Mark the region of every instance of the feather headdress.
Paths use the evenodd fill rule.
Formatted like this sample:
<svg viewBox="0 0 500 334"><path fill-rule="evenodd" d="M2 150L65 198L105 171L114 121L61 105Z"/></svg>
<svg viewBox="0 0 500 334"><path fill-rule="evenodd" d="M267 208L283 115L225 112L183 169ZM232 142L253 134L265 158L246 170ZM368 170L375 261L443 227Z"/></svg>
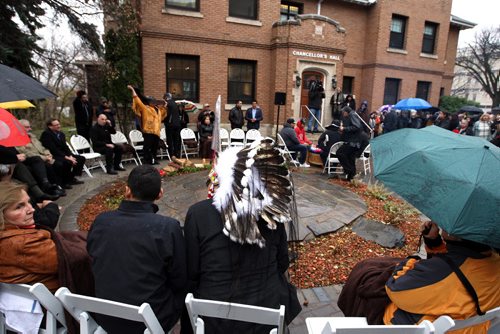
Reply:
<svg viewBox="0 0 500 334"><path fill-rule="evenodd" d="M267 138L253 142L249 148L228 148L219 156L216 172L219 184L213 199L214 205L220 213L224 224L224 232L232 241L241 243L254 244L264 247L265 241L260 233L257 222L261 218L267 222L267 227L275 230L278 223L290 223L294 217L295 208L293 184L290 173L286 167L284 158L272 139Z"/></svg>

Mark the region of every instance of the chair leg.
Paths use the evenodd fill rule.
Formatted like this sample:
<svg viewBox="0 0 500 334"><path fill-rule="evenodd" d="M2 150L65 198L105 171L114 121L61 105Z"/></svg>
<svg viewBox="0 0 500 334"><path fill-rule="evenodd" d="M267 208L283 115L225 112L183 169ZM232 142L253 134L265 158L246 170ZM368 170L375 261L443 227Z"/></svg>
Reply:
<svg viewBox="0 0 500 334"><path fill-rule="evenodd" d="M99 160L98 165L99 163L99 165L104 172L105 174L107 171L102 161L103 160Z"/></svg>
<svg viewBox="0 0 500 334"><path fill-rule="evenodd" d="M85 165L84 164L83 169L88 176L92 178L93 178L92 174L90 172L89 168Z"/></svg>

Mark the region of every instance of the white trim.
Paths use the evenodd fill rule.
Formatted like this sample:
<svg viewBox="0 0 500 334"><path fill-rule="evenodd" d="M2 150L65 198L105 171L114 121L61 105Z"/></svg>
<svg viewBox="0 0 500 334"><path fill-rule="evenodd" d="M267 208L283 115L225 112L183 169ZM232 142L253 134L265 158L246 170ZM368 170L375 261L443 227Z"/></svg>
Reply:
<svg viewBox="0 0 500 334"><path fill-rule="evenodd" d="M420 57L434 59L438 60L436 59L438 59L438 55L434 54L422 53L420 53Z"/></svg>
<svg viewBox="0 0 500 334"><path fill-rule="evenodd" d="M162 8L162 13L165 14L175 15L182 16L198 18L204 18L204 15L199 12L194 11L177 9L169 8Z"/></svg>
<svg viewBox="0 0 500 334"><path fill-rule="evenodd" d="M227 18L226 16L226 22L241 24L261 27L263 25L261 21L257 20L245 19L228 16Z"/></svg>
<svg viewBox="0 0 500 334"><path fill-rule="evenodd" d="M402 54L407 55L408 53L408 51L402 49L388 48L387 47L387 52Z"/></svg>

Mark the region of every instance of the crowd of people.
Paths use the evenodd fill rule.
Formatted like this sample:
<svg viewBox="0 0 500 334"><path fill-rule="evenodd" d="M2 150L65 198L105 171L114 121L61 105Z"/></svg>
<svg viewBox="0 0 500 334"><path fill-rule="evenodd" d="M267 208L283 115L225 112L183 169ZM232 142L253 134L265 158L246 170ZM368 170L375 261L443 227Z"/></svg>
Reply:
<svg viewBox="0 0 500 334"><path fill-rule="evenodd" d="M144 137L144 165L136 167L129 173L120 208L97 216L89 232L55 232L60 214L56 200L75 185L79 184L85 158L70 151L58 119L49 119L39 141L34 134L28 120L20 120L32 141L23 147L0 147L0 247L2 251L0 281L8 283L43 283L53 292L63 285L75 292L135 305L149 302L165 331L169 331L181 318L181 333L192 333L192 328L184 306L184 298L189 291L194 297L276 308L286 305L286 324L290 323L301 310L294 287L288 281L289 254L287 235L293 225L293 186L282 155L270 140L257 141L248 148L229 148L221 154L211 182L216 189L213 198L195 204L188 210L183 231L178 220L159 214L156 203L163 195L160 173L151 165L156 164L162 121L165 126L169 150L173 156L180 156L180 132L189 122L189 117L168 93L159 101L146 97L136 88L128 86L133 99L133 109ZM443 231L440 236L436 223L427 222L422 233L429 257L424 261L416 258L367 260L355 267L339 299L339 305L347 316L365 316L374 324L412 324L448 313L459 320L499 306L500 255L489 246L458 238ZM320 136L316 147L306 133L317 131L315 121L320 112L308 120L288 118L280 134L289 150L295 152L301 167L308 167L307 152L319 153L324 164L332 145L340 141L345 142L336 153L348 181L356 175L355 160L369 143L370 138L406 127L419 128L433 124L462 135L474 135L498 143L500 116L482 115L476 120L466 114L451 115L442 110L435 115L414 111L398 111L391 109L370 113L365 100L356 111L355 100L338 90L331 101L333 121ZM116 133L114 117L106 99L102 99L94 125L92 110L84 93L80 91L74 105L77 132L91 141L95 151L105 155L107 174L125 170L120 162L125 147L111 143L111 135ZM215 114L206 103L197 118L201 159L211 159ZM263 116L255 100L245 113L239 100L229 114L231 128L237 128L258 129ZM205 319L205 327L209 333L252 332L269 332L270 328L219 319ZM138 333L144 331L144 324L96 315L97 322L109 333ZM462 281L458 272L466 273L474 292ZM284 202L268 209L271 197ZM314 103L325 98L319 87ZM447 291L457 291L453 298L446 295ZM366 288L374 293L367 297Z"/></svg>
<svg viewBox="0 0 500 334"><path fill-rule="evenodd" d="M53 292L64 285L74 292L135 305L149 303L167 333L181 317L181 333L192 333L191 323L183 306L186 293L193 293L196 297L276 308L286 304L286 322L290 323L301 310L295 289L287 279L289 260L286 222L292 224L292 211L276 206L266 209L270 202L263 202L261 211L252 209L254 202L264 200L257 195L275 196L276 191L282 194L282 205L289 206L292 199L291 181L279 150L269 140L256 143L250 148L226 150L219 159L224 162L217 165L217 181L211 181L216 185L215 198L196 203L188 210L183 231L178 221L158 213L157 201L163 197L161 177L157 169L147 164L135 167L129 174L123 200L117 210L103 213L96 218L89 232L54 232L53 228L44 225L37 214L38 207L30 202L26 186L9 180L0 181L0 245L2 252L0 282L33 284L41 281ZM269 332L271 326L259 326L218 319L207 319L204 326L209 333L245 332ZM97 322L109 333L143 333L145 324L110 317L96 315ZM272 176L265 180L243 181L249 173L262 174L266 171L274 171L285 188L277 190L273 186ZM234 210L233 196L241 197L243 193L252 195L245 198L247 210L233 212L239 218L227 221L227 210ZM236 172L240 165L250 173ZM240 186L232 187L233 182Z"/></svg>

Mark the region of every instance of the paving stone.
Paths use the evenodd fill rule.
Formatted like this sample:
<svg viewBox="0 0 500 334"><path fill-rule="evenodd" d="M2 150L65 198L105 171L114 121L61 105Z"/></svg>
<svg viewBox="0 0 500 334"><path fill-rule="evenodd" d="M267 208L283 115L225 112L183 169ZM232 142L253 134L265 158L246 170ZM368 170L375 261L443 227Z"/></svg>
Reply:
<svg viewBox="0 0 500 334"><path fill-rule="evenodd" d="M323 289L322 287L316 287L311 289L313 290L320 302L328 303L332 302L331 301L327 293Z"/></svg>
<svg viewBox="0 0 500 334"><path fill-rule="evenodd" d="M363 201L354 193L338 185L328 182L326 175L321 175L321 169L311 168L306 171L293 172L296 189L296 196L299 218L297 227L300 240L315 238L314 230L318 235L334 231L352 222L366 212L367 208ZM163 179L164 196L158 203L161 214L168 215L178 220L183 224L188 209L192 204L205 199L207 195L206 182L207 171L197 172ZM290 333L302 334L307 332L305 321L306 317L319 316L343 316L337 305L338 296L342 289L342 285L334 285L325 287L309 289L302 289L303 294L298 290L298 299L302 305L305 296L309 302L308 306L302 306L302 310L295 320L289 325ZM76 221L80 208L86 200L101 191L106 184L116 180L125 180L128 172L120 173L118 177L111 177L98 170L93 170L93 178L81 177L86 183L68 191L68 196L62 198L57 202L64 207L60 225L61 230L77 230ZM131 170L134 166L130 165L126 167ZM174 331L178 333L179 325Z"/></svg>
<svg viewBox="0 0 500 334"><path fill-rule="evenodd" d="M362 217L355 222L354 222L352 226L352 230L361 237L367 240L371 240L384 247L392 248L396 247L400 247L404 246L405 239L403 234L400 230L395 227L368 219Z"/></svg>
<svg viewBox="0 0 500 334"><path fill-rule="evenodd" d="M307 300L308 300L309 304L314 303L318 303L319 301L319 300L316 295L312 290L313 289L302 289L303 294ZM299 293L300 295L300 292Z"/></svg>

